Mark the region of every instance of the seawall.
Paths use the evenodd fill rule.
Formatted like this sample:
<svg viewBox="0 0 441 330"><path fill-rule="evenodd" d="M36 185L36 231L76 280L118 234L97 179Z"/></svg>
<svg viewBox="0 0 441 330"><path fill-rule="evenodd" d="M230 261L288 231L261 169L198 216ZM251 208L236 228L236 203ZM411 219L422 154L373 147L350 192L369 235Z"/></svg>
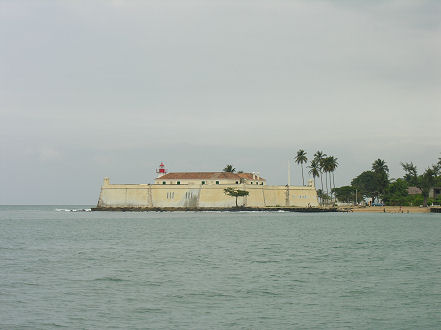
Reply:
<svg viewBox="0 0 441 330"><path fill-rule="evenodd" d="M230 212L257 211L280 212L301 212L305 213L328 212L343 212L336 208L310 207L305 208L297 207L292 207L286 208L280 207L266 207L260 208L242 207L220 208L212 208L208 207L204 208L184 208L176 207L178 208L168 207L159 208L157 207L152 208L136 207L96 207L91 209L93 211L108 211L131 212L140 212L144 211L161 212L176 212L180 211L201 212L217 212L221 211Z"/></svg>
<svg viewBox="0 0 441 330"><path fill-rule="evenodd" d="M224 194L224 188L231 187L248 191L250 195L243 197L238 197L237 202L240 207L251 208L317 208L319 205L315 188L310 186L301 187L293 186L266 186L245 184L231 185L171 185L149 184L112 184L106 179L102 185L98 203L95 210L122 208L141 209L181 209L195 210L211 208L216 209L236 209L236 198Z"/></svg>

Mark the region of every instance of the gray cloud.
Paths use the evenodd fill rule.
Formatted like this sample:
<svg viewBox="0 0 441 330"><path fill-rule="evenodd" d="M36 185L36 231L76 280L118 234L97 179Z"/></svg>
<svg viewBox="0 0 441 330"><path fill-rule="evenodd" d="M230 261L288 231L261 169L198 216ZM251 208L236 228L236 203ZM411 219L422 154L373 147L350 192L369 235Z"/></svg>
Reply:
<svg viewBox="0 0 441 330"><path fill-rule="evenodd" d="M441 108L441 4L437 1L322 1L90 1L86 3L71 1L0 1L0 115L0 151L3 155L0 176L2 184L10 188L0 198L0 203L93 203L103 175L122 182L152 180L154 167L163 159L174 170L219 170L227 161L245 169L257 169L272 183L284 183L286 179L286 160L300 148L306 148L310 154L319 149L337 156L341 165L336 177L338 184L345 184L378 157L386 159L395 177L401 175L399 162L413 160L424 168L438 157L441 134L437 125ZM22 194L33 186L33 193Z"/></svg>

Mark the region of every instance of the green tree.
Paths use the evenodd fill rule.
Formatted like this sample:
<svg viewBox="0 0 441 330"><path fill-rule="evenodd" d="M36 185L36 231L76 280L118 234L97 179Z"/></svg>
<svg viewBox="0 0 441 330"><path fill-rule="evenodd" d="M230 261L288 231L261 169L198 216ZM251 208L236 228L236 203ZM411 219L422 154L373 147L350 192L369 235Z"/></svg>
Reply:
<svg viewBox="0 0 441 330"><path fill-rule="evenodd" d="M331 185L331 176L330 174L328 175L332 170L333 166L333 161L331 156L329 156L324 158L322 163L323 169L324 173L325 171L326 178L325 183L326 181L326 191L329 196L329 192L332 188ZM329 178L329 191L328 189L328 176Z"/></svg>
<svg viewBox="0 0 441 330"><path fill-rule="evenodd" d="M333 189L334 195L337 200L341 202L350 203L355 202L356 196L355 188L351 186L341 186L343 187L335 188Z"/></svg>
<svg viewBox="0 0 441 330"><path fill-rule="evenodd" d="M390 183L386 188L383 198L383 202L387 205L404 205L408 204L408 184L406 180L400 178Z"/></svg>
<svg viewBox="0 0 441 330"><path fill-rule="evenodd" d="M416 178L418 177L417 173L417 169L415 165L411 162L409 163L405 163L401 162L401 165L403 169L405 172L404 179L406 180L408 184L412 186L416 186L417 184L418 179Z"/></svg>
<svg viewBox="0 0 441 330"><path fill-rule="evenodd" d="M317 151L314 155L314 159L318 164L320 174L321 184L321 189L323 192L324 187L323 186L323 161L326 156L322 151Z"/></svg>
<svg viewBox="0 0 441 330"><path fill-rule="evenodd" d="M233 197L235 197L236 207L238 207L238 197L248 196L249 194L249 192L244 190L241 190L230 187L224 189L224 194Z"/></svg>
<svg viewBox="0 0 441 330"><path fill-rule="evenodd" d="M387 167L385 160L378 159L374 161L372 165L372 170L375 172L379 172L388 173L389 171L388 165Z"/></svg>
<svg viewBox="0 0 441 330"><path fill-rule="evenodd" d="M375 182L377 193L377 197L383 195L387 186L388 186L389 182L389 169L384 160L378 159L373 162L372 166L372 170L375 176Z"/></svg>
<svg viewBox="0 0 441 330"><path fill-rule="evenodd" d="M435 173L433 169L432 168L428 168L423 174L418 177L417 186L417 187L421 189L422 193L424 199L423 204L424 207L427 207L427 200L429 196L430 189L434 187L435 183Z"/></svg>
<svg viewBox="0 0 441 330"><path fill-rule="evenodd" d="M316 186L315 182L315 178L320 176L320 167L319 162L315 159L313 159L308 167L309 169L309 175L310 173L313 177L314 181L314 186Z"/></svg>
<svg viewBox="0 0 441 330"><path fill-rule="evenodd" d="M303 186L305 185L304 182L303 164L307 162L306 152L304 150L300 149L300 151L299 149L295 158L295 162L298 164L300 164L302 169L302 178Z"/></svg>
<svg viewBox="0 0 441 330"><path fill-rule="evenodd" d="M229 165L231 164L227 165L226 166L223 170L223 172L228 172L233 173L237 170L232 166L234 165Z"/></svg>
<svg viewBox="0 0 441 330"><path fill-rule="evenodd" d="M332 177L333 187L335 190L335 180L334 173L338 166L338 158L334 157L335 156L330 156L329 163L330 172L332 173ZM331 190L332 192L332 189Z"/></svg>
<svg viewBox="0 0 441 330"><path fill-rule="evenodd" d="M439 177L441 166L441 158L439 158L437 163L426 169L426 170L422 175L418 175L416 166L414 166L412 162L410 163L401 163L402 167L405 172L404 178L409 185L415 186L421 189L422 193L423 200L423 204L426 208L430 190L437 185L441 184L441 178Z"/></svg>
<svg viewBox="0 0 441 330"><path fill-rule="evenodd" d="M329 197L322 189L318 189L317 192L318 199L319 197L321 201L328 200L329 198Z"/></svg>
<svg viewBox="0 0 441 330"><path fill-rule="evenodd" d="M358 191L362 196L371 198L373 203L376 197L377 199L378 195L378 191L376 183L376 176L374 172L372 171L364 171L359 175L351 181L351 186L352 186L358 190Z"/></svg>
<svg viewBox="0 0 441 330"><path fill-rule="evenodd" d="M432 169L434 173L435 178L436 178L440 175L441 171L441 164L437 163L437 164L432 165Z"/></svg>

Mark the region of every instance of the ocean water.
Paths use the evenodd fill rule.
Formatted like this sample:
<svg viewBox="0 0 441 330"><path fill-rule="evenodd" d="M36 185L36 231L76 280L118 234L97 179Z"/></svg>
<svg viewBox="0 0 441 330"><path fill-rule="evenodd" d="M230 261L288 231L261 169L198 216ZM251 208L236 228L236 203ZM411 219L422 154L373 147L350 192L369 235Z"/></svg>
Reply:
<svg viewBox="0 0 441 330"><path fill-rule="evenodd" d="M251 212L200 213L168 212L137 213L131 212L68 212L63 209L87 210L88 206L0 206L0 329L103 328L128 329L317 329L353 328L362 329L441 329L441 214L323 214Z"/></svg>

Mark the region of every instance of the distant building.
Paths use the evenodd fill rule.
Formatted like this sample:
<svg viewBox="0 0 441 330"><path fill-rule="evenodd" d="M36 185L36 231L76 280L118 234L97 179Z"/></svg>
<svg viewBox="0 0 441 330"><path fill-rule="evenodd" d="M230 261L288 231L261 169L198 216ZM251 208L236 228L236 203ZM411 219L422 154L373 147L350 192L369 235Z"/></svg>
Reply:
<svg viewBox="0 0 441 330"><path fill-rule="evenodd" d="M441 198L441 187L435 187L431 189L429 193L429 197L435 199Z"/></svg>
<svg viewBox="0 0 441 330"><path fill-rule="evenodd" d="M430 189L429 194L429 198L436 199L440 198L441 196L441 187L434 187ZM420 188L416 187L408 187L408 194L411 195L420 195L422 194L422 190Z"/></svg>
<svg viewBox="0 0 441 330"><path fill-rule="evenodd" d="M418 195L422 194L422 192L420 188L412 186L413 187L408 187L407 190L409 195Z"/></svg>
<svg viewBox="0 0 441 330"><path fill-rule="evenodd" d="M313 180L309 181L308 185L299 187L287 185L281 186L266 185L266 180L257 173L207 172L168 172L163 162L156 171L156 177L153 184L111 184L109 178L105 178L101 190L97 207L102 209L121 208L137 208L141 209L164 208L179 209L230 208L236 206L236 199L225 193L225 189L230 187L247 191L249 195L238 197L239 206L252 208L295 207L319 207L317 195Z"/></svg>

